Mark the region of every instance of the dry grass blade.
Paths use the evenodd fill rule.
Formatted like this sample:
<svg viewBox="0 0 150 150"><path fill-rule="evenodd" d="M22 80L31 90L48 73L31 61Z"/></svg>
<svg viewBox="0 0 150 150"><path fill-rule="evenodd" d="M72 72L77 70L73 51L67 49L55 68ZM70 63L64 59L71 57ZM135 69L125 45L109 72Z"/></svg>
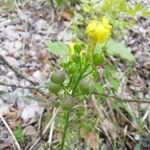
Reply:
<svg viewBox="0 0 150 150"><path fill-rule="evenodd" d="M36 86L34 85L38 85L38 83L33 81L29 79L23 74L21 72L18 68L15 67L10 64L9 63L2 55L0 55L0 59L4 64L5 65L15 73L16 75L17 76L23 79L24 79L29 82L33 85Z"/></svg>
<svg viewBox="0 0 150 150"><path fill-rule="evenodd" d="M32 90L36 92L41 95L43 100L47 102L49 102L48 98L50 97L46 94L46 93L42 91L38 88L34 86L23 86L14 84L10 84L2 82L0 82L0 85L5 86L7 86L17 88L27 89Z"/></svg>
<svg viewBox="0 0 150 150"><path fill-rule="evenodd" d="M96 99L94 95L92 95L91 98L95 109L100 118L100 121L103 117L104 119L104 114L103 113L99 107L99 106Z"/></svg>
<svg viewBox="0 0 150 150"><path fill-rule="evenodd" d="M30 148L29 150L33 150L33 149L36 145L42 138L42 136L46 134L54 120L56 116L60 109L60 106L56 111L56 108L54 108L53 112L53 116L52 117L46 126L43 132L42 133L41 137L38 138Z"/></svg>
<svg viewBox="0 0 150 150"><path fill-rule="evenodd" d="M54 119L51 124L51 126L49 136L48 142L49 148L51 146L52 138L54 129L54 125L55 121ZM56 108L54 108L52 116L52 118L55 116Z"/></svg>
<svg viewBox="0 0 150 150"><path fill-rule="evenodd" d="M3 123L6 127L13 139L16 147L17 147L18 150L21 150L21 148L13 133L9 126L1 114L0 113L0 117Z"/></svg>
<svg viewBox="0 0 150 150"><path fill-rule="evenodd" d="M150 104L146 111L142 119L142 122L144 122L148 116L150 111Z"/></svg>

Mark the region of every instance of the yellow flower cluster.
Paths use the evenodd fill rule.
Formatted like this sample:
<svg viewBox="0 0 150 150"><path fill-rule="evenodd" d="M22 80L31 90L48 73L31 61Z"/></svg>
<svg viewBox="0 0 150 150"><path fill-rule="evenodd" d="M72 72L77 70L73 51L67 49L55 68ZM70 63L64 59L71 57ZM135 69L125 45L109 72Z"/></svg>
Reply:
<svg viewBox="0 0 150 150"><path fill-rule="evenodd" d="M94 40L94 41L102 43L104 42L109 38L111 31L112 26L110 25L108 19L105 17L103 17L101 22L99 21L93 21L88 25L86 29L86 33L90 39Z"/></svg>

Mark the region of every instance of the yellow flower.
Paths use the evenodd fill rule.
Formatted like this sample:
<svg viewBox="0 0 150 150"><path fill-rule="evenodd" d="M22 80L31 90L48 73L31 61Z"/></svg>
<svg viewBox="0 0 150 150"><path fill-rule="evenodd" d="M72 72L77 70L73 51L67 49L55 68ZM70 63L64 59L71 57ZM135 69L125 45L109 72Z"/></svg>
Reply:
<svg viewBox="0 0 150 150"><path fill-rule="evenodd" d="M97 42L101 42L102 43L104 42L109 38L112 26L111 28L111 24L110 26L108 19L105 17L103 17L101 23L100 21L96 21L96 20L91 22L87 27L86 30L86 32L89 38Z"/></svg>

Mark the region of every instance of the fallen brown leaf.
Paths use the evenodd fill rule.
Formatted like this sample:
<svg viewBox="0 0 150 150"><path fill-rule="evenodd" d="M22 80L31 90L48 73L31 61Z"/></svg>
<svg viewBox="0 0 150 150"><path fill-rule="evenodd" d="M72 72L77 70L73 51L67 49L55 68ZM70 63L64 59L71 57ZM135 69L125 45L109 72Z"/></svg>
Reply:
<svg viewBox="0 0 150 150"><path fill-rule="evenodd" d="M145 69L150 70L150 62L147 62L143 64L143 65Z"/></svg>
<svg viewBox="0 0 150 150"><path fill-rule="evenodd" d="M92 150L97 150L98 148L98 140L95 132L91 132L86 135L87 137L86 138L88 139L86 139L89 146Z"/></svg>
<svg viewBox="0 0 150 150"><path fill-rule="evenodd" d="M113 123L107 119L104 119L101 124L101 127L104 131L106 135L107 135L110 140L111 137L114 141L117 137L117 130Z"/></svg>
<svg viewBox="0 0 150 150"><path fill-rule="evenodd" d="M6 148L10 148L10 143L0 143L0 150L5 150Z"/></svg>
<svg viewBox="0 0 150 150"><path fill-rule="evenodd" d="M72 16L73 16L73 12L69 9L65 9L62 14L62 18L66 19L67 20L71 20Z"/></svg>

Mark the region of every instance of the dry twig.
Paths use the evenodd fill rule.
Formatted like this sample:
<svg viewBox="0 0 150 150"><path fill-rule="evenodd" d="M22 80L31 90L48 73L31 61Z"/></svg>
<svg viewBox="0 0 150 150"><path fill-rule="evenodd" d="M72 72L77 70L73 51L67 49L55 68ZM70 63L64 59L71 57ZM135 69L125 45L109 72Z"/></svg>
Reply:
<svg viewBox="0 0 150 150"><path fill-rule="evenodd" d="M5 65L14 72L15 72L16 76L20 78L24 79L29 82L33 85L35 86L39 84L38 82L35 82L29 79L23 74L21 72L18 68L15 67L10 64L9 63L2 55L0 55L0 59L3 63Z"/></svg>
<svg viewBox="0 0 150 150"><path fill-rule="evenodd" d="M114 99L122 101L120 102L124 102L135 103L133 102L140 103L150 103L150 99L142 99L144 100L140 99L123 99L120 97L110 95L106 94L102 93L104 94L100 94L102 95L100 96L107 97Z"/></svg>
<svg viewBox="0 0 150 150"><path fill-rule="evenodd" d="M26 89L33 90L38 93L42 95L43 96L45 101L48 102L50 101L48 101L49 97L49 96L38 88L37 87L29 86L23 86L14 84L10 84L2 82L0 82L0 85L7 86L11 87L18 88Z"/></svg>

